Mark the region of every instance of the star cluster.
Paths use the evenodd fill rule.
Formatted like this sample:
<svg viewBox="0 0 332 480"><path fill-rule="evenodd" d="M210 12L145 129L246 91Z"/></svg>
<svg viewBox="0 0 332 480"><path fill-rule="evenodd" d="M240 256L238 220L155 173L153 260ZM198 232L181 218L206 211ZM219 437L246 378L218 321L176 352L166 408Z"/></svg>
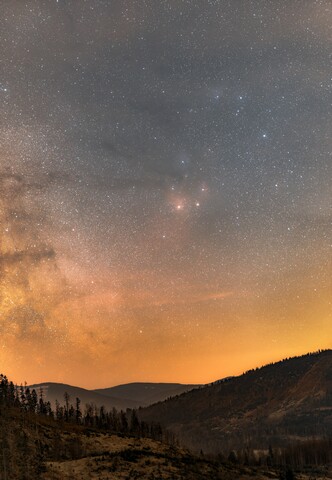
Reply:
<svg viewBox="0 0 332 480"><path fill-rule="evenodd" d="M332 6L328 0L285 2L281 0L224 1L166 0L129 0L112 2L101 0L3 2L0 23L0 111L0 330L0 356L3 368L20 382L50 380L97 387L134 380L206 382L285 356L332 345L332 245L331 36Z"/></svg>

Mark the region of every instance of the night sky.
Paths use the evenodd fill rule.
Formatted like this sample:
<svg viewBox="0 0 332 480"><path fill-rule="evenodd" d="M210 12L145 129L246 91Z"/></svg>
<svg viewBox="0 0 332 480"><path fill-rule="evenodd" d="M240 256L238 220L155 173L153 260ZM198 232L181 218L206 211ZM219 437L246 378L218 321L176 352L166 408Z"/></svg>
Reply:
<svg viewBox="0 0 332 480"><path fill-rule="evenodd" d="M1 0L0 48L0 360L2 371L18 382L58 381L94 388L132 381L207 382L291 355L332 346L332 64L332 5L330 0L48 0L21 1Z"/></svg>

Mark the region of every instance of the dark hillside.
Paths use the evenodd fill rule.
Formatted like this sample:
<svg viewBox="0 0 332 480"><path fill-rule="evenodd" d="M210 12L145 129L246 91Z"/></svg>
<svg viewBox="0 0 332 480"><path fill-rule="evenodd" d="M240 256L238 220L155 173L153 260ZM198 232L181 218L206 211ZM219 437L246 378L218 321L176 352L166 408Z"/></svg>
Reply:
<svg viewBox="0 0 332 480"><path fill-rule="evenodd" d="M328 350L284 360L250 371L238 377L234 377L181 395L173 399L140 410L140 417L146 421L156 417L165 426L175 432L185 444L196 449L215 452L219 450L244 447L267 448L272 443L278 446L295 439L307 439L313 436L332 436L332 351Z"/></svg>

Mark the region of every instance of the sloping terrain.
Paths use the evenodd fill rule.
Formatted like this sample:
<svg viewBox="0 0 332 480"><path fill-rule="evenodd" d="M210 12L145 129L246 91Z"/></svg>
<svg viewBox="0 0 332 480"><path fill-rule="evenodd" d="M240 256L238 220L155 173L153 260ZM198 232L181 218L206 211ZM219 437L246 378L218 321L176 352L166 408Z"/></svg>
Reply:
<svg viewBox="0 0 332 480"><path fill-rule="evenodd" d="M254 370L250 371L243 375L197 389L139 411L140 418L148 421L157 418L165 426L176 434L185 445L196 450L202 449L206 452L228 451L232 448L266 448L270 445L283 445L295 440L307 439L313 436L332 436L332 351L328 350L289 359Z"/></svg>
<svg viewBox="0 0 332 480"><path fill-rule="evenodd" d="M107 479L118 480L122 479L171 480L213 480L257 479L278 478L277 472L272 469L259 469L238 466L194 455L184 449L147 438L137 438L132 436L103 433L95 429L56 422L50 418L27 414L14 408L1 410L0 423L0 478L10 480L69 480Z"/></svg>
<svg viewBox="0 0 332 480"><path fill-rule="evenodd" d="M117 480L124 479L131 480L135 479L164 480L195 480L226 479L245 478L247 474L252 474L252 469L241 469L231 465L225 465L197 457L182 449L146 439L138 439L127 437L122 438L112 435L92 435L88 437L84 437L83 441L85 450L85 455L78 459L46 462L46 471L41 478L45 480L94 479L98 480L107 479ZM258 474L257 478L267 478L263 475Z"/></svg>
<svg viewBox="0 0 332 480"><path fill-rule="evenodd" d="M200 385L172 383L161 383L138 382L134 383L131 383L104 389L96 389L94 391L100 394L127 400L128 399L136 403L136 407L143 406L147 406L160 401L166 400L167 398L175 396L199 387Z"/></svg>

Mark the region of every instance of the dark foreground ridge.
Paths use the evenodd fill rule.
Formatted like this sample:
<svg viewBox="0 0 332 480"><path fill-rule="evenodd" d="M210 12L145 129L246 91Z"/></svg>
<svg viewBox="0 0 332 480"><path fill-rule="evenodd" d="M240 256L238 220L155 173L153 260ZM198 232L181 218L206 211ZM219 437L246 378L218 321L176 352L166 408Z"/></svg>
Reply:
<svg viewBox="0 0 332 480"><path fill-rule="evenodd" d="M162 425L173 432L183 444L197 451L214 452L249 449L266 451L270 448L278 449L283 446L305 441L314 438L319 439L330 438L332 434L332 350L325 350L285 360L249 371L238 377L233 377L189 392L139 411L140 418L148 421L157 417Z"/></svg>
<svg viewBox="0 0 332 480"><path fill-rule="evenodd" d="M278 478L279 472L286 472L285 467L280 470L238 465L215 458L208 458L202 455L196 456L168 439L168 442L142 436L143 432L139 429L134 433L133 429L138 427L137 419L128 424L127 433L115 433L110 429L106 430L99 426L91 427L83 426L86 420L85 415L79 424L70 421L58 420L49 412L33 413L19 405L11 406L2 401L0 412L0 443L1 447L0 464L0 480L81 480L96 479L129 480L133 479L162 480L189 480L202 479L229 480L253 478L264 480L271 478ZM1 385L1 395L6 391L2 388L6 383L6 378ZM162 435L159 430L156 435Z"/></svg>

